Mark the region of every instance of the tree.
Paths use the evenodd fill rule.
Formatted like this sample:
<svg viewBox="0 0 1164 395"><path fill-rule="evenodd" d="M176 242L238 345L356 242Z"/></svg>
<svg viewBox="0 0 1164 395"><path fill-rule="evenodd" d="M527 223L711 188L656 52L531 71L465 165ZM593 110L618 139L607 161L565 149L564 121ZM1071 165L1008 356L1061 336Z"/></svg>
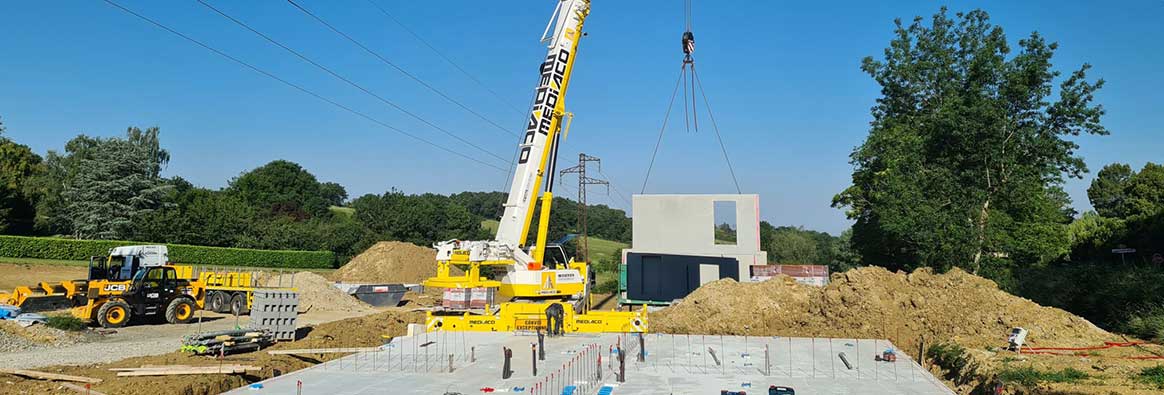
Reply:
<svg viewBox="0 0 1164 395"><path fill-rule="evenodd" d="M361 223L379 240L400 240L422 245L430 245L439 241L454 239L480 239L488 237L480 225L481 218L473 215L464 207L454 202L448 197L434 194L408 195L394 189L382 195L368 194L354 200L351 205L355 210L355 219Z"/></svg>
<svg viewBox="0 0 1164 395"><path fill-rule="evenodd" d="M31 180L44 172L43 160L27 146L19 144L2 136L3 126L0 122L0 233L15 234L32 234L35 221L35 192Z"/></svg>
<svg viewBox="0 0 1164 395"><path fill-rule="evenodd" d="M230 181L227 191L241 199L248 204L257 208L270 215L284 215L299 219L303 219L326 214L329 203L339 197L337 193L347 194L341 190L330 190L329 195L325 195L323 188L314 175L304 169L298 164L284 160L276 160L243 174Z"/></svg>
<svg viewBox="0 0 1164 395"><path fill-rule="evenodd" d="M1127 213L1125 193L1130 181L1134 173L1129 165L1114 163L1106 166L1100 170L1088 189L1088 196L1091 203L1099 215L1106 217L1125 217Z"/></svg>
<svg viewBox="0 0 1164 395"><path fill-rule="evenodd" d="M807 233L800 229L787 227L781 227L773 231L767 245L770 261L779 264L829 264L822 259L818 253L818 243Z"/></svg>
<svg viewBox="0 0 1164 395"><path fill-rule="evenodd" d="M241 242L254 235L254 225L259 219L257 211L236 197L221 191L214 191L194 186L179 176L167 181L172 187L164 200L167 204L161 209L144 215L136 221L133 238L137 240L187 244L229 247L240 247ZM278 249L293 249L289 246L282 246Z"/></svg>
<svg viewBox="0 0 1164 395"><path fill-rule="evenodd" d="M834 197L833 206L846 208L848 217L855 220L852 241L866 263L899 268L960 266L973 272L1002 273L1015 263L1041 264L1067 253L1066 225L1073 214L1062 186L1065 177L1079 177L1088 170L1068 136L1109 133L1099 122L1105 110L1092 102L1103 81L1088 82L1086 63L1059 83L1057 100L1050 102L1054 82L1061 74L1051 68L1051 59L1057 47L1035 32L1018 42L1018 52L1013 54L1001 27L990 24L987 13L978 9L949 19L944 8L926 26L919 16L907 27L898 19L895 34L881 61L866 56L861 68L881 86L881 94L872 110L873 119L867 140L851 154L852 185Z"/></svg>
<svg viewBox="0 0 1164 395"><path fill-rule="evenodd" d="M332 182L327 182L320 184L320 193L323 199L331 206L342 206L348 198L348 193L342 185Z"/></svg>
<svg viewBox="0 0 1164 395"><path fill-rule="evenodd" d="M158 128L153 127L143 131L135 127L127 129L126 138L94 138L81 135L66 143L65 156L50 151L46 161L46 172L34 185L43 198L38 208L38 225L50 230L71 234L75 237L108 239L123 238L131 234L135 219L160 207L170 186L160 177L160 172L169 160L169 153L160 147Z"/></svg>

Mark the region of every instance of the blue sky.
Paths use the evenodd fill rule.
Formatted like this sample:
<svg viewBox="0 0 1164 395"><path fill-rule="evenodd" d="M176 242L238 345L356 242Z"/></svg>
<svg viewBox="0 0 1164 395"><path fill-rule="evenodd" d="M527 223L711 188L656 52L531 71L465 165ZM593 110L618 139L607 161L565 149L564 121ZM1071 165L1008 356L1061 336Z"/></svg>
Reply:
<svg viewBox="0 0 1164 395"><path fill-rule="evenodd" d="M10 137L41 152L60 148L74 135L119 136L129 126L161 126L163 144L174 157L165 172L210 188L222 187L232 177L276 158L299 162L322 180L342 183L353 196L396 188L412 193L503 189L506 173L471 162L410 139L268 79L98 1L0 3L0 114ZM763 218L777 225L800 225L837 234L849 225L842 211L828 207L832 196L849 184L848 153L864 139L878 86L858 69L861 57L880 54L891 37L894 17L932 16L940 4L920 1L818 3L694 1L698 67L744 193L760 193ZM520 132L544 48L537 42L553 7L553 1L429 2L375 0L500 95L499 100L439 58L365 1L301 0L301 4L412 73L515 133ZM1164 162L1164 100L1163 1L1143 0L1113 4L1087 1L951 2L951 11L985 8L1013 42L1035 30L1061 45L1053 63L1066 72L1088 61L1107 84L1097 98L1109 111L1104 121L1112 136L1078 138L1092 174L1066 185L1077 209L1088 209L1085 189L1097 169L1115 160L1141 167L1145 161ZM603 158L603 172L626 197L639 191L681 59L679 37L683 29L682 1L594 1L566 104L576 117L561 152L563 169L581 152ZM485 149L508 159L518 139L493 127L413 82L282 1L244 2L211 1L217 7L403 107ZM295 83L454 150L492 160L280 50L196 3L116 0L123 5ZM733 193L734 188L706 117L699 132L686 132L674 112L646 193ZM594 189L590 201L630 208L617 193ZM573 195L577 188L564 184L556 193Z"/></svg>

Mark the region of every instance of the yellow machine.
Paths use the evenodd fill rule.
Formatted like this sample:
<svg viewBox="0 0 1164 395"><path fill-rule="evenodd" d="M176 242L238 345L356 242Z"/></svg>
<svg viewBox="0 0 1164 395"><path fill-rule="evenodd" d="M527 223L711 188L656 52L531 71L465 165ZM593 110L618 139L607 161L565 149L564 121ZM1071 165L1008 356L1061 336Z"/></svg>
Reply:
<svg viewBox="0 0 1164 395"><path fill-rule="evenodd" d="M424 281L425 287L463 290L482 289L510 301L478 309L466 308L427 313L427 330L476 331L508 331L546 328L546 309L555 304L563 307L564 332L647 332L646 310L635 312L589 312L589 291L593 278L587 263L570 260L560 263L546 259L550 247L546 242L553 195L552 191L558 147L568 128L564 101L585 19L590 11L590 0L560 0L542 39L548 46L526 132L522 140L515 174L495 239L483 241L450 240L437 244L437 276ZM531 226L535 204L541 202L536 243L527 246L526 237ZM497 279L482 277L482 267L491 267L490 272L505 272ZM452 265L468 268L463 276L451 276Z"/></svg>
<svg viewBox="0 0 1164 395"><path fill-rule="evenodd" d="M104 327L119 327L127 325L134 316L159 316L171 323L187 323L194 317L194 312L204 307L208 289L202 278L195 278L194 267L173 265L168 262L168 248L163 245L117 246L111 249L107 256L90 258L85 279L38 283L34 286L20 286L10 293L0 293L0 303L11 304L30 312L70 308L71 315L86 321L93 321Z"/></svg>
<svg viewBox="0 0 1164 395"><path fill-rule="evenodd" d="M196 268L188 265L174 265L169 262L168 249L165 245L136 245L111 248L107 256L90 258L87 279L56 282L41 282L33 286L20 286L10 293L0 292L0 302L17 306L26 311L41 311L71 308L76 317L97 322L104 326L123 326L131 315L153 315L165 312L156 303L149 295L157 293L159 297L171 295L167 303L176 295L174 288L180 288L178 293L185 293L194 308L191 312L204 308L211 311L243 315L249 312L253 298L253 292L258 289L274 289L294 291L294 288L265 288L260 286L256 273L236 270ZM162 271L147 275L144 279L145 285L156 283L163 288L158 292L147 292L140 305L109 307L113 312L105 314L98 312L110 298L120 298L127 302L138 275L153 268L167 268ZM187 306L178 306L173 318L167 317L172 323L182 323L189 319ZM149 276L163 276L154 279ZM121 315L126 320L118 320ZM119 310L126 310L124 315Z"/></svg>
<svg viewBox="0 0 1164 395"><path fill-rule="evenodd" d="M11 293L0 293L0 302L31 310L38 308L43 310L68 305L73 316L86 321L96 321L101 327L112 328L126 326L134 316L160 316L170 323L188 323L194 316L194 312L204 306L205 289L199 282L182 279L174 266L153 266L140 269L129 280L95 278L54 283L40 282L35 289L26 286L18 287Z"/></svg>

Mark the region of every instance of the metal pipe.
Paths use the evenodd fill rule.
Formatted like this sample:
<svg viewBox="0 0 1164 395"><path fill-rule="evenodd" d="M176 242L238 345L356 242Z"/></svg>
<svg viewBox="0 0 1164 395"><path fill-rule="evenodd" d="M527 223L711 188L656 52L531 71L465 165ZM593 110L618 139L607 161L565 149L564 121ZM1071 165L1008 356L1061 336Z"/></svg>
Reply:
<svg viewBox="0 0 1164 395"><path fill-rule="evenodd" d="M852 370L853 368L852 364L849 362L844 352L840 352L839 354L838 352L838 356L841 360L848 370Z"/></svg>

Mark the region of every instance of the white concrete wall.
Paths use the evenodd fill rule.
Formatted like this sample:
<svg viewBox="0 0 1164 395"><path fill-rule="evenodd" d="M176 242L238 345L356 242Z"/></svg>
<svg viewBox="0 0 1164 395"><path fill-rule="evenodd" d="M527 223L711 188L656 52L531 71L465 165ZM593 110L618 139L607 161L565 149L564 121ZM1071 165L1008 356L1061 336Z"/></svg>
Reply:
<svg viewBox="0 0 1164 395"><path fill-rule="evenodd" d="M731 257L738 260L740 265L739 275L742 281L746 281L750 275L750 265L767 265L766 252L761 250L759 230L759 194L711 194L703 195L681 194L662 195L633 195L632 200L632 248L625 252L638 252ZM736 245L714 244L714 205L716 201L735 201L736 217Z"/></svg>

